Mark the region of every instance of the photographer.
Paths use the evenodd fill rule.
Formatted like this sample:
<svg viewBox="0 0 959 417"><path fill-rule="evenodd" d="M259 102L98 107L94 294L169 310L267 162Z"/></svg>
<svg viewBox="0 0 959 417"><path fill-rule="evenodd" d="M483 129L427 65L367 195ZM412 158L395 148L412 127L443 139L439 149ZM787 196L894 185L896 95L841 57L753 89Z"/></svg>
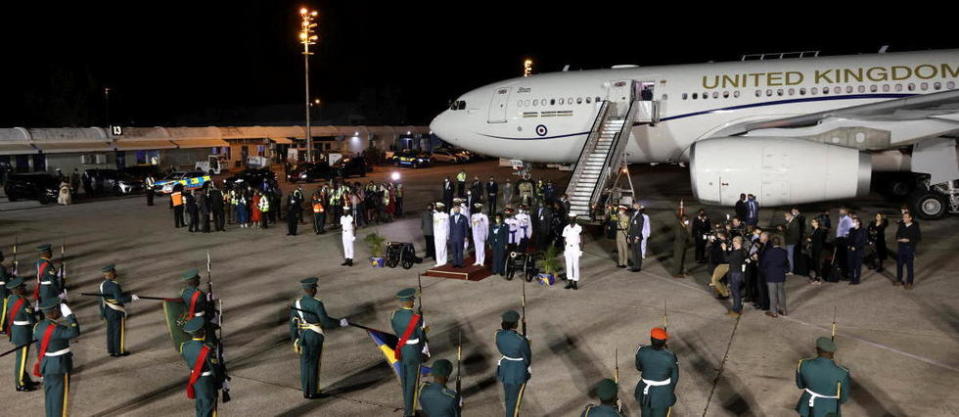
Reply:
<svg viewBox="0 0 959 417"><path fill-rule="evenodd" d="M710 232L711 232L711 225L709 217L706 214L704 209L700 209L697 216L693 221L692 228L695 244L695 259L697 263L706 263L706 247Z"/></svg>
<svg viewBox="0 0 959 417"><path fill-rule="evenodd" d="M726 259L730 276L729 282L733 298L733 303L731 311L726 314L734 319L740 317L742 309L742 301L741 288L744 281L745 274L749 260L748 254L743 247L744 241L742 236L737 236L732 239L732 248L726 255Z"/></svg>
<svg viewBox="0 0 959 417"><path fill-rule="evenodd" d="M733 247L727 240L725 231L718 231L715 236L710 238L709 261L712 268L712 273L710 285L716 290L718 299L727 299L730 295L729 289L720 281L729 271L729 265L727 259L727 253Z"/></svg>

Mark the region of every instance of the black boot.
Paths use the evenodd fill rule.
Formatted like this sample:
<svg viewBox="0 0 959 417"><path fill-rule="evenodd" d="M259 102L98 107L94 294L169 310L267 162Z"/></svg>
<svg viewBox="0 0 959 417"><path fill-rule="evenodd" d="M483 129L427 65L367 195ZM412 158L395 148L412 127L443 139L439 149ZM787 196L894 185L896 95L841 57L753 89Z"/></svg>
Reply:
<svg viewBox="0 0 959 417"><path fill-rule="evenodd" d="M352 266L354 265L353 262L352 258L348 259L347 260L347 266Z"/></svg>
<svg viewBox="0 0 959 417"><path fill-rule="evenodd" d="M572 280L568 281L564 289L570 289L574 287L575 283L575 281L570 281Z"/></svg>
<svg viewBox="0 0 959 417"><path fill-rule="evenodd" d="M348 266L350 265L350 261L349 259L345 259L343 263L341 263L341 266Z"/></svg>
<svg viewBox="0 0 959 417"><path fill-rule="evenodd" d="M571 289L576 290L578 290L578 281L569 281L573 284L572 285Z"/></svg>

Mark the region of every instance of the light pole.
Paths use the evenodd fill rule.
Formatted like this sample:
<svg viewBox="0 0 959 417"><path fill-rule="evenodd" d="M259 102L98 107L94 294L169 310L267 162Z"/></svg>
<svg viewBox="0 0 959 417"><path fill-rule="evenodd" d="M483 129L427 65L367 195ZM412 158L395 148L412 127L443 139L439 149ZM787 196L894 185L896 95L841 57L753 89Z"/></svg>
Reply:
<svg viewBox="0 0 959 417"><path fill-rule="evenodd" d="M108 131L111 129L110 106L110 93L111 89L107 87L108 88L104 88L105 108L105 115L107 127Z"/></svg>
<svg viewBox="0 0 959 417"><path fill-rule="evenodd" d="M299 33L299 38L300 42L303 46L304 65L305 107L306 140L307 144L307 162L314 162L313 155L313 143L311 131L310 116L311 110L309 80L309 56L314 54L310 50L310 45L316 44L318 37L315 33L315 28L318 24L314 23L318 13L314 10L308 10L305 6L298 11L301 17L301 29Z"/></svg>

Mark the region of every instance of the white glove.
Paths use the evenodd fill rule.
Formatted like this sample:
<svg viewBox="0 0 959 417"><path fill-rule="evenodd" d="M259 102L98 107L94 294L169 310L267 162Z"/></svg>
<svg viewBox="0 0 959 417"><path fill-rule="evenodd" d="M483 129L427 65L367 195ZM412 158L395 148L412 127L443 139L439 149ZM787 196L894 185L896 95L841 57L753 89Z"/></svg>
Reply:
<svg viewBox="0 0 959 417"><path fill-rule="evenodd" d="M63 292L58 295L58 297L59 299L65 301L67 297L67 295L66 291Z"/></svg>
<svg viewBox="0 0 959 417"><path fill-rule="evenodd" d="M428 343L426 343L423 348L421 352L428 357L431 357L430 350L429 352L429 347Z"/></svg>
<svg viewBox="0 0 959 417"><path fill-rule="evenodd" d="M73 313L72 311L66 303L61 303L60 306L61 315L65 317L72 315Z"/></svg>
<svg viewBox="0 0 959 417"><path fill-rule="evenodd" d="M134 301L139 301L140 299L139 295L133 294L132 293L131 298Z"/></svg>
<svg viewBox="0 0 959 417"><path fill-rule="evenodd" d="M349 323L347 319L346 318L342 318L339 323L340 325L340 327L345 327L349 326Z"/></svg>

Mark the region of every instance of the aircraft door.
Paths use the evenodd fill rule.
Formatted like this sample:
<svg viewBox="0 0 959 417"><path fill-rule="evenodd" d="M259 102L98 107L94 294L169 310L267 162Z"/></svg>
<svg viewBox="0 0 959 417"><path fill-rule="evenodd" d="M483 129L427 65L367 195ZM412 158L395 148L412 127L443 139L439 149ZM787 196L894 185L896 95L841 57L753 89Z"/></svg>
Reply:
<svg viewBox="0 0 959 417"><path fill-rule="evenodd" d="M507 122L507 109L510 92L510 87L503 87L501 88L497 88L493 93L491 100L488 116L488 123L503 123Z"/></svg>
<svg viewBox="0 0 959 417"><path fill-rule="evenodd" d="M629 104L633 99L633 80L620 80L618 81L612 81L608 83L607 98L611 105L610 110L614 114L621 117L625 117L628 110Z"/></svg>
<svg viewBox="0 0 959 417"><path fill-rule="evenodd" d="M633 87L636 93L636 101L635 105L639 106L636 115L635 121L641 123L647 123L651 125L655 124L659 118L659 102L654 99L655 81L634 81Z"/></svg>

